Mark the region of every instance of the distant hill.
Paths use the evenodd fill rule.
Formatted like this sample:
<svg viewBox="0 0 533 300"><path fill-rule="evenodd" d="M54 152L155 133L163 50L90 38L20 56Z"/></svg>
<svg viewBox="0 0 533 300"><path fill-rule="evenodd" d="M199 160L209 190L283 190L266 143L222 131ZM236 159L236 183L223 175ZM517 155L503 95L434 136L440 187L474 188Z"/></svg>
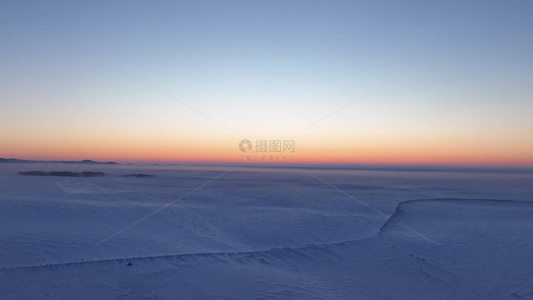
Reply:
<svg viewBox="0 0 533 300"><path fill-rule="evenodd" d="M70 164L94 164L103 165L101 164L110 165L116 165L119 163L113 162L99 162L90 160L72 161L52 161L30 160L26 160L11 158L0 158L0 163L49 163Z"/></svg>

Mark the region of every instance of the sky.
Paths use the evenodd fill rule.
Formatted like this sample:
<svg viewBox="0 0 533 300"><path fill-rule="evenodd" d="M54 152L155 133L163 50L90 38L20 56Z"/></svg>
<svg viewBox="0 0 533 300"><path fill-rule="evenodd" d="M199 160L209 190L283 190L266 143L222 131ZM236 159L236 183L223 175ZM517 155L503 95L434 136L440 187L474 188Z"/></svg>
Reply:
<svg viewBox="0 0 533 300"><path fill-rule="evenodd" d="M0 156L30 159L79 159L169 162L261 162L365 164L405 164L533 166L533 1L126 1L0 1ZM294 152L259 148L260 141L294 141ZM247 153L239 150L239 142L247 138L253 146Z"/></svg>

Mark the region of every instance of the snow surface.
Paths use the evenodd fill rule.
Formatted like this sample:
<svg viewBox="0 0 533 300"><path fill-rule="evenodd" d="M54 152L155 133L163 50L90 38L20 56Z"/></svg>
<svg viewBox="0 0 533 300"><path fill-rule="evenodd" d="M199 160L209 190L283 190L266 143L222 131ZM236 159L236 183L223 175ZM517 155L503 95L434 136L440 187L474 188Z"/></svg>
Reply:
<svg viewBox="0 0 533 300"><path fill-rule="evenodd" d="M0 299L533 299L533 201L533 173L427 172L173 166L86 166L43 164L0 164ZM16 172L33 170L54 171L105 171L107 177L85 178L19 176ZM150 178L126 178L118 176L133 173L155 174Z"/></svg>

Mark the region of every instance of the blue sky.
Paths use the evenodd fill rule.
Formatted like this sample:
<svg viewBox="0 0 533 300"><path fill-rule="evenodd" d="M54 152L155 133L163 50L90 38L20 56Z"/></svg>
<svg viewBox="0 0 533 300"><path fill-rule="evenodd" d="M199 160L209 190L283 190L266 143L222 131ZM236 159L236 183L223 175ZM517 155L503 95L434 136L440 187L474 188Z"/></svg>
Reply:
<svg viewBox="0 0 533 300"><path fill-rule="evenodd" d="M295 137L312 148L319 144L342 143L349 152L370 143L387 145L387 141L412 139L413 145L436 145L442 141L458 145L468 141L496 149L506 142L513 151L490 153L503 161L517 155L528 163L533 162L532 152L533 38L533 3L528 1L138 1L5 1L0 4L0 79L2 83L0 117L6 130L1 136L10 146L1 156L28 152L28 147L40 145L39 138L103 144L118 137L125 139L115 147L127 147L137 136L144 141L155 136L154 147L163 147L173 140L185 143L194 135L200 142L225 137L229 144L242 137ZM385 83L384 87L308 129L304 128ZM184 105L166 96L149 84L230 128L230 132Z"/></svg>

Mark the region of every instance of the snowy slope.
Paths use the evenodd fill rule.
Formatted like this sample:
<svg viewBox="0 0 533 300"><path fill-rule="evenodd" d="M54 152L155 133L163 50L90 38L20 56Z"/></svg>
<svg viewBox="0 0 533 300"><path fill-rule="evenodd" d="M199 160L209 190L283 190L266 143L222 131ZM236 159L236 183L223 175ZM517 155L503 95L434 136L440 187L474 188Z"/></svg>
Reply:
<svg viewBox="0 0 533 300"><path fill-rule="evenodd" d="M132 170L108 167L106 178L68 179L19 177L10 169L1 173L0 224L0 299L280 299L533 299L533 211L531 174L460 174L336 171L312 171L314 175L331 184L334 188L301 171L235 169L193 193L191 191L228 170L207 168L155 169L156 178L134 179L115 176ZM428 200L408 201L417 198L432 198ZM510 200L482 200L497 198Z"/></svg>

